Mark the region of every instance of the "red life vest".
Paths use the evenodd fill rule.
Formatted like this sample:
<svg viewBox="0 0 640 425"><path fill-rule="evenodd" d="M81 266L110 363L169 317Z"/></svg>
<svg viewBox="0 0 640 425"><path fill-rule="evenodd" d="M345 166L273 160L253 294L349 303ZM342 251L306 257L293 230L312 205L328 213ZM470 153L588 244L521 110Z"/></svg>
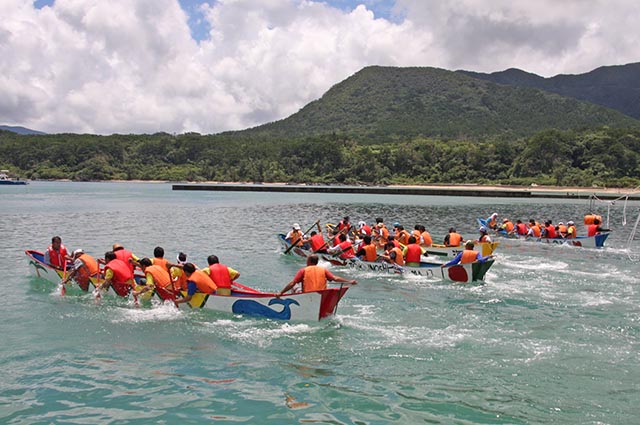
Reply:
<svg viewBox="0 0 640 425"><path fill-rule="evenodd" d="M517 234L520 235L526 235L527 233L527 226L523 223L518 223L517 225L516 223L517 230Z"/></svg>
<svg viewBox="0 0 640 425"><path fill-rule="evenodd" d="M218 288L224 288L231 289L232 281L230 277L228 267L222 264L218 263L209 266L210 272L210 277Z"/></svg>
<svg viewBox="0 0 640 425"><path fill-rule="evenodd" d="M558 236L555 227L552 225L550 225L546 227L546 237L549 238L555 238Z"/></svg>
<svg viewBox="0 0 640 425"><path fill-rule="evenodd" d="M112 286L115 292L120 296L127 296L133 283L133 274L126 263L123 261L115 258L105 265L105 270L112 270L113 274L112 282Z"/></svg>
<svg viewBox="0 0 640 425"><path fill-rule="evenodd" d="M476 261L478 254L478 252L468 249L466 249L462 251L462 256L460 262L462 264L468 263L472 263Z"/></svg>
<svg viewBox="0 0 640 425"><path fill-rule="evenodd" d="M340 243L339 246L340 247L342 251L340 255L339 256L344 259L349 258L353 258L355 255L353 248L352 242L348 240L345 241Z"/></svg>
<svg viewBox="0 0 640 425"><path fill-rule="evenodd" d="M415 244L409 244L406 248L406 257L404 258L406 263L419 263L420 261L420 257L422 253L422 249L419 245L414 243Z"/></svg>
<svg viewBox="0 0 640 425"><path fill-rule="evenodd" d="M320 249L324 246L325 246L325 242L322 234L318 233L316 234L310 238L311 248L314 252Z"/></svg>
<svg viewBox="0 0 640 425"><path fill-rule="evenodd" d="M597 230L599 226L598 224L592 224L588 226L587 231L587 236L591 237L594 236L598 233L598 230Z"/></svg>
<svg viewBox="0 0 640 425"><path fill-rule="evenodd" d="M116 258L124 262L129 268L131 272L132 273L133 273L135 266L132 262L129 261L129 259L132 259L132 255L131 251L129 251L123 248L122 248L115 251L114 252Z"/></svg>
<svg viewBox="0 0 640 425"><path fill-rule="evenodd" d="M50 265L57 267L61 269L63 268L66 261L67 251L66 247L61 243L59 252L53 249L51 244L47 249L49 256Z"/></svg>

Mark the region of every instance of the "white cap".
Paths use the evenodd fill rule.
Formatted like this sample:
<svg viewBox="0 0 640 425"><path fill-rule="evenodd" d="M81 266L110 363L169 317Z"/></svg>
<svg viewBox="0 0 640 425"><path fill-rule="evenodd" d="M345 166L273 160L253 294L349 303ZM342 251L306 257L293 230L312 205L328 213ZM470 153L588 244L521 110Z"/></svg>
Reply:
<svg viewBox="0 0 640 425"><path fill-rule="evenodd" d="M574 225L575 224L574 221L571 220L566 223L569 225Z"/></svg>
<svg viewBox="0 0 640 425"><path fill-rule="evenodd" d="M293 225L293 229L298 230L300 230L301 229L299 224L298 223L294 223Z"/></svg>
<svg viewBox="0 0 640 425"><path fill-rule="evenodd" d="M366 222L364 221L359 221L358 226L360 228L364 227L366 224Z"/></svg>
<svg viewBox="0 0 640 425"><path fill-rule="evenodd" d="M73 255L75 256L80 255L84 253L83 249L75 249L77 250L73 251Z"/></svg>

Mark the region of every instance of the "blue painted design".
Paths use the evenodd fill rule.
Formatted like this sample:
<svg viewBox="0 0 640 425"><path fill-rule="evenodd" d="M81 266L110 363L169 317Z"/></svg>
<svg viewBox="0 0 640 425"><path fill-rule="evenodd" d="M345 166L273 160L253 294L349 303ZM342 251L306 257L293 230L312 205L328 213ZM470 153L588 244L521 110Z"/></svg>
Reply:
<svg viewBox="0 0 640 425"><path fill-rule="evenodd" d="M278 304L283 306L284 308L279 312L256 301L252 300L239 300L233 303L232 308L232 312L235 314L241 314L268 318L280 320L289 320L291 317L291 304L299 305L298 301L291 299L282 299L274 298L269 301L268 305Z"/></svg>

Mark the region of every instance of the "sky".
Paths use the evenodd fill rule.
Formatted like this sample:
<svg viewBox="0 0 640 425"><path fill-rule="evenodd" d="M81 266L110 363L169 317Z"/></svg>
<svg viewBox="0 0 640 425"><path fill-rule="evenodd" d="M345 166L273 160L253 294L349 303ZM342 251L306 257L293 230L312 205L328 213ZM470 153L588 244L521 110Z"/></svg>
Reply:
<svg viewBox="0 0 640 425"><path fill-rule="evenodd" d="M369 65L434 67L489 72L518 68L544 76L585 73L601 66L640 62L640 2L636 0L323 0L0 0L0 125L17 125L51 133L62 132L108 134L199 132L209 134L230 130L239 130L285 118L321 96L334 85Z"/></svg>

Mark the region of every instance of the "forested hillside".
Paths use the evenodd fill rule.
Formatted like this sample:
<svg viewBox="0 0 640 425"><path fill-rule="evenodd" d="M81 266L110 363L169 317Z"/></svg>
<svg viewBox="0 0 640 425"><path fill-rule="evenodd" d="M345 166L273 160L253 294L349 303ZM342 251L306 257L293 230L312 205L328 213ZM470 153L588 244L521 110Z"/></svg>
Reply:
<svg viewBox="0 0 640 425"><path fill-rule="evenodd" d="M447 70L432 68L403 68L374 66L365 68L332 88L320 99L309 104L295 114L283 120L240 132L244 134L290 138L336 134L356 137L360 143L381 143L420 137L471 139L479 140L497 136L512 138L531 135L539 131L550 128L564 130L603 126L640 128L640 122L613 110L535 89L500 85Z"/></svg>
<svg viewBox="0 0 640 425"><path fill-rule="evenodd" d="M572 131L547 130L530 137L515 140L491 139L480 142L472 140L448 140L419 137L396 143L362 143L355 138L331 136L284 140L276 139L265 140L254 137L203 136L196 134L174 136L169 134L96 136L67 134L38 136L24 136L0 131L0 168L7 168L20 177L34 179L59 179L66 178L78 180L139 179L206 181L280 182L342 184L439 183L544 184L590 186L637 187L640 183L640 131L603 128L598 130Z"/></svg>
<svg viewBox="0 0 640 425"><path fill-rule="evenodd" d="M575 75L559 75L549 78L545 78L517 69L509 69L504 71L487 74L465 71L457 71L468 76L504 85L535 88L586 101L613 109L640 120L640 63L632 63L625 65L600 67L588 73Z"/></svg>

